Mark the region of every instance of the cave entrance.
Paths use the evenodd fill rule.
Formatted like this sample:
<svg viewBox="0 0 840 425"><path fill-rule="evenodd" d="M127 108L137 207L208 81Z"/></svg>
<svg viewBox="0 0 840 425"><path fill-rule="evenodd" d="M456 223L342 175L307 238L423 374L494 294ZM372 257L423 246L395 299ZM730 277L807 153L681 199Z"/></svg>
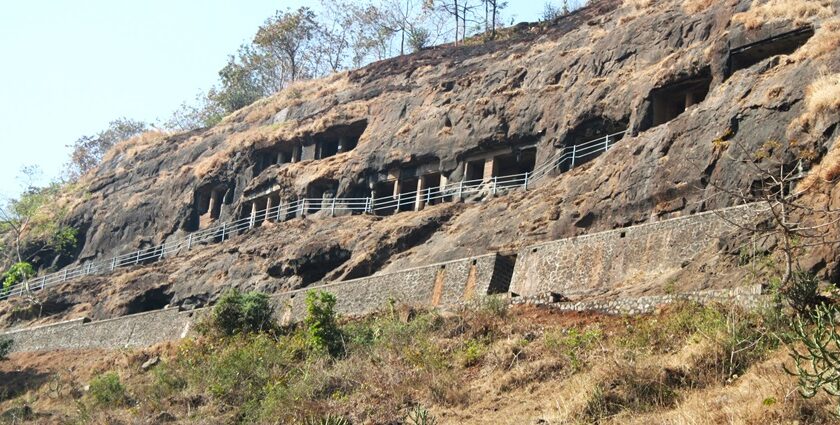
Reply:
<svg viewBox="0 0 840 425"><path fill-rule="evenodd" d="M421 177L421 188L422 192L418 197L416 209L420 210L426 205L435 205L443 202L441 186L441 173L436 173L428 174Z"/></svg>
<svg viewBox="0 0 840 425"><path fill-rule="evenodd" d="M415 205L418 195L417 193L419 178L410 178L408 179L400 180L398 184L398 195L397 197L398 201L397 206L398 212L411 211L415 209Z"/></svg>
<svg viewBox="0 0 840 425"><path fill-rule="evenodd" d="M314 159L323 159L355 149L360 139L368 127L367 120L362 120L351 124L335 126L323 132L312 136L315 146L315 154Z"/></svg>
<svg viewBox="0 0 840 425"><path fill-rule="evenodd" d="M307 197L310 198L307 212L311 214L330 207L332 201L335 197L337 185L337 182L321 182L311 184L307 191Z"/></svg>
<svg viewBox="0 0 840 425"><path fill-rule="evenodd" d="M730 48L727 67L727 76L741 69L750 67L768 58L779 55L792 53L807 42L815 33L813 26L806 26L797 29L772 36L758 41L733 48Z"/></svg>
<svg viewBox="0 0 840 425"><path fill-rule="evenodd" d="M706 97L709 91L712 79L707 70L703 75L689 79L655 90L652 94L652 118L653 126L664 124L674 119L683 113L690 107L703 101Z"/></svg>
<svg viewBox="0 0 840 425"><path fill-rule="evenodd" d="M567 171L573 167L584 164L598 157L617 141L623 137L629 123L629 118L624 118L618 121L607 118L599 117L583 121L568 133L561 143L564 158L558 165L558 169L562 172Z"/></svg>
<svg viewBox="0 0 840 425"><path fill-rule="evenodd" d="M493 158L494 177L496 177L497 186L502 187L521 185L520 179L524 179L524 174L532 172L534 170L536 162L536 147L526 147L528 148L517 149L510 153L497 156Z"/></svg>
<svg viewBox="0 0 840 425"><path fill-rule="evenodd" d="M339 149L339 140L325 140L318 143L319 151L317 155L317 159L321 159L326 158L333 156L337 154Z"/></svg>
<svg viewBox="0 0 840 425"><path fill-rule="evenodd" d="M227 192L226 188L222 186L211 188L203 188L196 191L194 195L194 207L198 217L198 228L204 228L211 222L220 218L222 206L225 200L225 196Z"/></svg>
<svg viewBox="0 0 840 425"><path fill-rule="evenodd" d="M399 185L396 180L387 180L375 183L373 191L374 200L373 211L375 215L387 215L395 212L396 208L395 191L396 193L395 185Z"/></svg>
<svg viewBox="0 0 840 425"><path fill-rule="evenodd" d="M485 159L476 159L478 160L467 161L465 164L465 175L464 179L465 185L476 186L480 185L484 178L485 163Z"/></svg>

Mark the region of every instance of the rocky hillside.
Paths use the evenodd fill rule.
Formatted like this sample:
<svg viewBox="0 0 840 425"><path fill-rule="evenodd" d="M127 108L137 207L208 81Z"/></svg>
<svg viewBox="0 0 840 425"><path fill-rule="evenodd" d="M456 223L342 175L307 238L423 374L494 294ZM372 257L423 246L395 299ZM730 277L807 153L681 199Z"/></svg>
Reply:
<svg viewBox="0 0 840 425"><path fill-rule="evenodd" d="M58 317L85 315L101 318L171 305L204 305L229 286L273 291L350 278L493 251L509 251L528 243L583 234L733 205L743 201L732 193L748 192L761 182L753 165L775 166L752 155L774 140L814 152L803 161L791 156L781 156L781 167L822 170L838 136L838 87L840 26L834 18L839 5L832 1L603 0L551 23L515 26L496 41L469 40L464 45L435 47L320 80L302 82L225 118L218 126L183 134L146 134L115 147L100 167L82 179L83 194L73 194L69 223L81 231L76 263L153 246L220 222L248 216L253 204L293 201L305 197L361 197L390 195L397 178L397 189L430 175L435 183L471 178L474 161L497 154L497 167L523 169L588 140L627 130L613 149L568 172L543 181L536 190L493 197L483 202L445 203L402 214L330 216L324 211L280 223L268 223L222 244L213 244L158 263L126 269L108 276L87 277L54 288L45 299L45 312ZM808 261L811 268L832 280L840 274L837 252L823 249ZM697 287L726 286L732 281L699 278ZM830 190L812 200L820 206L839 196ZM10 324L22 318L5 305L1 316ZM764 39L757 49L736 49Z"/></svg>

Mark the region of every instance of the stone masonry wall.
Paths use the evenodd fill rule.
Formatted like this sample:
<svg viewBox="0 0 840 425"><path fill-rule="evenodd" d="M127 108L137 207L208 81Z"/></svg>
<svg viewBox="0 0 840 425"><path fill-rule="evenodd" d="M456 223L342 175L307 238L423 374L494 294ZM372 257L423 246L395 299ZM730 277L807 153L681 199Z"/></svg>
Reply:
<svg viewBox="0 0 840 425"><path fill-rule="evenodd" d="M86 319L77 319L54 324L8 332L2 336L14 340L13 351L18 352L46 351L63 349L120 348L145 347L164 341L180 339L186 335L192 323L191 313L179 312L177 308L166 309L95 322L86 322Z"/></svg>
<svg viewBox="0 0 840 425"><path fill-rule="evenodd" d="M600 294L618 286L638 281L650 281L677 271L711 244L717 243L720 237L736 228L732 223L745 224L754 221L762 211L760 206L751 204L610 231L534 245L523 249L518 255L511 284L510 291L521 296L530 296L547 292L554 292L573 299Z"/></svg>
<svg viewBox="0 0 840 425"><path fill-rule="evenodd" d="M384 308L391 302L422 308L452 306L488 294L491 287L491 282L499 281L498 274L504 274L503 270L497 272L500 257L496 253L478 257L463 259L384 274L307 288L278 295L274 297L277 307L277 315L283 323L291 323L303 319L305 312L305 302L306 292L320 290L331 293L337 297L336 311L343 316L359 316L369 314Z"/></svg>
<svg viewBox="0 0 840 425"><path fill-rule="evenodd" d="M287 323L298 321L304 317L306 292L314 290L324 290L337 296L336 310L341 316L352 316L370 314L387 306L390 301L423 308L451 306L488 294L492 284L499 285L500 276L504 281L506 268L502 267L501 274L496 272L501 258L495 254L447 262L402 271L335 283L279 294L272 298L278 318ZM13 352L51 351L64 349L125 348L149 346L161 342L183 338L196 320L209 310L205 309L188 312L179 312L176 308L172 308L95 322L86 322L84 318L54 324L8 332L2 336L14 339Z"/></svg>
<svg viewBox="0 0 840 425"><path fill-rule="evenodd" d="M549 305L554 309L562 311L589 312L596 312L613 315L629 315L646 314L654 312L657 308L680 301L691 301L703 304L720 303L730 303L746 309L753 309L765 306L767 302L767 296L763 292L761 284L743 287L720 290L697 291L679 294L612 299L591 300L575 302L549 302L550 296L538 296L531 298L514 298L511 304Z"/></svg>

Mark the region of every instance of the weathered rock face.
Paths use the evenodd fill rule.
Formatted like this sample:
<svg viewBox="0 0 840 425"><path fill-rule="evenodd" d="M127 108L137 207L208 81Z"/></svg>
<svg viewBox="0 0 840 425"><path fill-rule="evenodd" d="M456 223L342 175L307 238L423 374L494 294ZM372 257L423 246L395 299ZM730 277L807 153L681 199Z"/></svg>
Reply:
<svg viewBox="0 0 840 425"><path fill-rule="evenodd" d="M823 155L836 139L837 117L820 119L818 125L792 135L790 124L804 113L805 89L820 73L838 71L840 53L776 55L744 69L728 69L729 41L750 32L730 17L749 8L752 0L709 2L709 7L687 5L701 2L663 1L645 10L608 0L566 16L551 25L520 28L507 39L470 46L444 46L373 64L360 70L299 84L234 114L214 128L172 136L148 137L119 146L86 181L90 196L76 204L70 222L85 231L77 261L135 250L183 236L216 220L230 220L248 212L254 195L270 191L284 201L310 196L314 188L327 187L338 196L367 196L398 169L436 171L451 182L464 178L464 162L477 154L512 147L536 145L538 165L561 149L623 128L629 131L613 149L582 166L545 181L538 190L510 194L484 203L442 204L422 211L385 217L357 216L295 220L263 226L229 243L214 245L145 268L74 282L53 295L70 311L104 317L174 304L203 304L230 286L273 291L501 250L509 251L529 243L613 228L732 205L738 199L726 193L751 189L757 181L749 155L769 140L795 139ZM343 138L348 151L316 161L312 143ZM836 253L832 249L820 254L823 271L836 269ZM219 203L218 212L206 212L205 205L213 196ZM796 28L801 24L781 19L777 28ZM716 140L741 146L744 150L722 149ZM281 156L302 160L276 165Z"/></svg>

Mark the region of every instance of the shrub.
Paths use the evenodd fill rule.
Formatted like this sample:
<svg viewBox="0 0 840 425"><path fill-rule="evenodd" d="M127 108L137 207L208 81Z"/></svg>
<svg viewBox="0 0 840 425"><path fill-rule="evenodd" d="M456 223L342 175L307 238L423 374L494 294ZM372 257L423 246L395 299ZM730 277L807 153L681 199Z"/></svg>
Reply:
<svg viewBox="0 0 840 425"><path fill-rule="evenodd" d="M211 321L212 327L223 335L230 336L239 333L252 333L265 331L273 329L273 312L266 294L254 291L243 294L234 288L227 291L222 295L213 310Z"/></svg>
<svg viewBox="0 0 840 425"><path fill-rule="evenodd" d="M415 406L407 415L405 419L405 423L409 425L435 425L437 421L436 417L430 414L427 409L426 409L421 406Z"/></svg>
<svg viewBox="0 0 840 425"><path fill-rule="evenodd" d="M327 292L321 291L311 291L307 293L306 300L307 314L304 320L304 324L306 327L308 345L317 350L325 351L334 357L340 355L344 348L343 336L337 324L336 318L335 307L336 300L335 296Z"/></svg>
<svg viewBox="0 0 840 425"><path fill-rule="evenodd" d="M125 403L127 399L125 388L122 384L118 375L114 372L108 372L94 377L89 386L89 395L97 406L117 406Z"/></svg>
<svg viewBox="0 0 840 425"><path fill-rule="evenodd" d="M818 289L819 281L814 274L805 272L796 272L791 275L791 280L784 292L784 295L787 300L789 305L799 314L809 311L818 304L819 300Z"/></svg>
<svg viewBox="0 0 840 425"><path fill-rule="evenodd" d="M583 365L582 357L602 338L602 334L601 330L597 328L587 329L582 331L578 329L573 328L564 332L556 331L546 333L545 340L545 345L547 349L568 359L574 369L580 369Z"/></svg>
<svg viewBox="0 0 840 425"><path fill-rule="evenodd" d="M13 340L10 339L0 338L0 360L5 360L8 355L10 352L13 345Z"/></svg>
<svg viewBox="0 0 840 425"><path fill-rule="evenodd" d="M3 293L6 294L10 290L12 286L25 281L31 278L35 275L35 271L32 265L27 262L18 262L11 266L5 274L5 277L3 283Z"/></svg>
<svg viewBox="0 0 840 425"><path fill-rule="evenodd" d="M840 335L837 330L836 318L838 311L837 306L822 304L806 315L798 315L794 323L795 334L795 341L802 345L805 350L800 350L795 347L791 347L791 355L795 364L795 370L790 370L785 366L786 372L797 377L799 385L799 392L805 399L814 397L822 390L838 399L837 414L840 415ZM806 323L808 322L814 323L810 328Z"/></svg>

